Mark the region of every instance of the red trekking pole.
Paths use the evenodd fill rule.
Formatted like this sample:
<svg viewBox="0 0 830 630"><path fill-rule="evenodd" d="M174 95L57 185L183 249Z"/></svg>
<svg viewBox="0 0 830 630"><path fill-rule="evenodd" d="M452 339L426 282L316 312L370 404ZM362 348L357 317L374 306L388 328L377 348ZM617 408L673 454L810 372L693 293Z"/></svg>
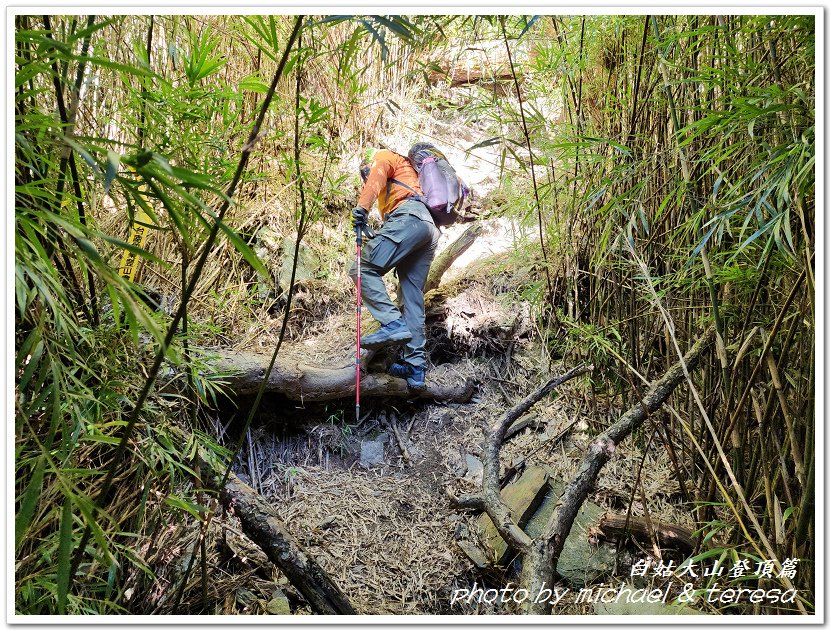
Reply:
<svg viewBox="0 0 830 630"><path fill-rule="evenodd" d="M361 317L361 257L362 235L362 226L359 222L355 227L356 241L356 266L357 270L356 277L356 291L357 295L356 300L357 304L356 313L357 318L356 331L356 400L356 422L360 423L360 379L361 367L360 363Z"/></svg>

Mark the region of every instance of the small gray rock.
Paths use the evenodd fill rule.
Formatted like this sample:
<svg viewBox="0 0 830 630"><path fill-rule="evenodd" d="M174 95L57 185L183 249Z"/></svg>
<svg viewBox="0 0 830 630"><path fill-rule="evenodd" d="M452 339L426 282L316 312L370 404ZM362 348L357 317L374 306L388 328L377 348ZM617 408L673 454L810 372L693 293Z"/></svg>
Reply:
<svg viewBox="0 0 830 630"><path fill-rule="evenodd" d="M483 464L479 458L470 454L465 454L466 471L465 478L474 482L481 483L483 476Z"/></svg>
<svg viewBox="0 0 830 630"><path fill-rule="evenodd" d="M486 556L483 551L475 545L469 542L461 540L457 542L458 546L473 563L480 568L486 568L488 565L488 561Z"/></svg>
<svg viewBox="0 0 830 630"><path fill-rule="evenodd" d="M629 602L624 601L607 603L597 602L593 604L596 615L705 615L705 613L685 606L664 604L659 602Z"/></svg>
<svg viewBox="0 0 830 630"><path fill-rule="evenodd" d="M387 464L384 457L384 446L383 442L377 441L365 441L361 443L360 462L360 467L369 468L373 466L383 465Z"/></svg>
<svg viewBox="0 0 830 630"><path fill-rule="evenodd" d="M280 588L275 588L272 598L266 605L266 611L272 615L284 615L291 614L289 601L287 597Z"/></svg>
<svg viewBox="0 0 830 630"><path fill-rule="evenodd" d="M320 264L318 256L306 244L300 243L299 252L295 275L295 282L306 280L313 278L316 271ZM282 242L282 261L278 276L278 280L279 286L285 290L289 287L294 261L294 255L295 243L293 238L285 238Z"/></svg>
<svg viewBox="0 0 830 630"><path fill-rule="evenodd" d="M243 608L247 608L256 604L257 598L251 591L243 587L241 587L236 591L235 596L236 600Z"/></svg>
<svg viewBox="0 0 830 630"><path fill-rule="evenodd" d="M598 522L605 510L596 504L586 501L580 509L562 549L557 566L557 572L573 587L580 588L612 572L614 567L616 556L614 548L608 545L593 545L588 540L587 530ZM554 480L550 482L552 488L537 511L526 525L525 530L531 537L540 536L564 489L564 483Z"/></svg>

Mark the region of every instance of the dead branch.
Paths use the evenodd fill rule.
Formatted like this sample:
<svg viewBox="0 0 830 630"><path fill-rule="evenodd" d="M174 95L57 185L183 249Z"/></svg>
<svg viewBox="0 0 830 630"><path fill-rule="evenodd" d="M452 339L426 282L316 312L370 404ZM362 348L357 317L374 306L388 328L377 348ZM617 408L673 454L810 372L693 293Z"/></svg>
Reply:
<svg viewBox="0 0 830 630"><path fill-rule="evenodd" d="M520 552L527 551L532 542L513 517L509 508L502 499L500 492L499 476L500 470L500 452L506 430L514 422L523 415L537 402L561 384L575 377L591 371L593 366L580 365L570 370L563 375L552 378L544 385L529 395L511 409L504 413L492 426L486 442L483 463L484 469L481 494L465 495L461 497L450 497L457 507L462 508L484 510L490 518L501 536L510 546Z"/></svg>
<svg viewBox="0 0 830 630"><path fill-rule="evenodd" d="M505 442L520 432L529 427L538 428L543 423L536 414L531 414L526 417L518 420L511 425L506 431L504 438Z"/></svg>
<svg viewBox="0 0 830 630"><path fill-rule="evenodd" d="M560 431L554 436L545 440L536 448L527 455L516 461L515 460L508 466L506 466L504 473L500 480L500 486L503 487L512 481L514 476L522 471L526 466L528 460L543 448L555 446L560 440L568 434L573 427L577 424L578 420L574 420L566 427ZM511 430L517 425L513 424L507 431L505 435L505 442L510 436Z"/></svg>
<svg viewBox="0 0 830 630"><path fill-rule="evenodd" d="M269 559L283 571L290 582L305 598L317 614L356 614L348 599L315 560L306 554L286 529L275 510L267 500L231 473L227 482L220 495L222 503L239 517L245 534L263 550ZM217 490L222 476L205 464L203 468L203 475L213 489Z"/></svg>
<svg viewBox="0 0 830 630"><path fill-rule="evenodd" d="M411 456L408 450L403 436L400 430L397 422L397 418L393 415L391 425L404 461L408 464L411 464L412 460Z"/></svg>
<svg viewBox="0 0 830 630"><path fill-rule="evenodd" d="M608 513L604 515L597 524L594 533L598 539L607 541L624 540L629 537L641 542L650 543L652 536L648 522L643 518L631 516L627 518L622 515ZM692 539L693 533L686 528L676 525L655 520L651 520L650 524L660 549L675 548L686 554L692 553L695 545Z"/></svg>
<svg viewBox="0 0 830 630"><path fill-rule="evenodd" d="M634 430L643 424L648 417L660 408L670 395L685 379L684 366L690 371L696 367L702 354L714 340L715 327L711 325L684 357L651 386L641 402L632 407L610 427L592 441L575 476L566 487L544 530L544 534L529 545L525 554L521 578L522 586L530 592L537 592L544 586L552 586L559 556L579 510L593 486L601 469L611 458L617 446ZM525 612L533 614L548 614L548 603L528 601L525 606Z"/></svg>

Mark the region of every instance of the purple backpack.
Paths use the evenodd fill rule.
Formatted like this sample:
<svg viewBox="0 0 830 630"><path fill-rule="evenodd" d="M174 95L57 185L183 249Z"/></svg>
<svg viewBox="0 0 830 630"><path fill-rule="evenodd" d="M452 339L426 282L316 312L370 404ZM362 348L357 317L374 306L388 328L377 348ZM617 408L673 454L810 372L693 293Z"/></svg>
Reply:
<svg viewBox="0 0 830 630"><path fill-rule="evenodd" d="M419 198L428 208L436 225L445 226L455 223L459 216L459 212L469 191L457 175L443 153L434 146L427 143L417 143L409 150L408 159L418 174L420 187L422 192ZM410 188L396 180L392 181L405 187Z"/></svg>

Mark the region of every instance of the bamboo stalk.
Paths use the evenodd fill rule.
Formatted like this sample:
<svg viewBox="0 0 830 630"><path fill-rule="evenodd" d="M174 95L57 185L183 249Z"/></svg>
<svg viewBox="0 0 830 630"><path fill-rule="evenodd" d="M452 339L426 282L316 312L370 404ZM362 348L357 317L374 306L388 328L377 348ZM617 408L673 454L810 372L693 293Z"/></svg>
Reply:
<svg viewBox="0 0 830 630"><path fill-rule="evenodd" d="M805 475L802 450L798 439L795 432L794 423L784 391L784 386L781 380L776 363L771 350L766 357L767 364L778 399L780 408L784 419L789 439L789 449L791 452L797 476L802 489L805 487Z"/></svg>

